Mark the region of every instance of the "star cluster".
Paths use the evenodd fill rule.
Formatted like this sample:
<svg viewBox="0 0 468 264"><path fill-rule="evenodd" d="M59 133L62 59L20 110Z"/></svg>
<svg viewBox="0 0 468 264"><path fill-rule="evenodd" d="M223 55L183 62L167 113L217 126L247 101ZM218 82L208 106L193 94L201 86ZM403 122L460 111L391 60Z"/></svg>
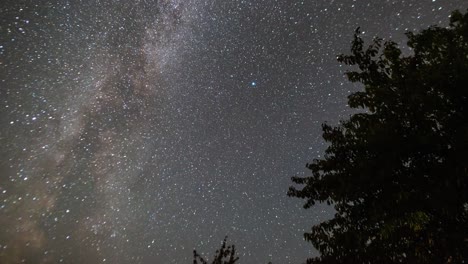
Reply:
<svg viewBox="0 0 468 264"><path fill-rule="evenodd" d="M321 156L325 147L321 137L321 122L335 123L351 114L345 97L360 87L346 81L343 68L336 61L336 54L347 53L355 29L360 26L366 40L377 35L404 45L406 31L417 31L430 25L445 26L452 10L467 8L464 0L365 1L361 0L307 1L273 0L251 1L172 0L28 1L6 0L0 9L0 224L0 263L190 263L194 247L204 255L211 255L226 235L237 246L242 263L298 263L318 253L301 236L312 225L332 216L334 210L321 204L306 211L301 208L302 202L285 196L292 176L307 173L303 168L306 163Z"/></svg>

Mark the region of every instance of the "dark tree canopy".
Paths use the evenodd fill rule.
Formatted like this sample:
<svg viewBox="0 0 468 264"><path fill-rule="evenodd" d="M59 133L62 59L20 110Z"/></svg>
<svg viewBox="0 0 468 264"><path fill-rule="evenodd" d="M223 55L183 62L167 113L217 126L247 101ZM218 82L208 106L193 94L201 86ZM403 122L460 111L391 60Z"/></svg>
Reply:
<svg viewBox="0 0 468 264"><path fill-rule="evenodd" d="M234 245L226 246L227 236L223 241L220 249L216 251L215 255L211 264L235 264L239 259L239 257L236 257L236 252L235 247ZM194 258L193 263L196 264L208 264L208 262L194 250L193 252L194 254Z"/></svg>
<svg viewBox="0 0 468 264"><path fill-rule="evenodd" d="M334 218L312 227L312 231L304 236L321 253L320 257L309 259L307 263L460 263L468 258L468 14L454 11L450 19L450 24L448 28L431 27L417 34L408 33L408 45L412 51L411 55L405 57L395 43L376 39L366 49L357 29L352 45L351 55L341 55L337 60L358 69L347 73L348 80L364 84L364 90L349 95L349 105L353 108L364 108L363 112L355 114L337 126L323 125L323 138L330 144L323 159L316 159L306 166L313 172L308 178L293 177L292 181L302 188L291 187L288 195L306 199L305 209L317 202L327 202L337 209Z"/></svg>

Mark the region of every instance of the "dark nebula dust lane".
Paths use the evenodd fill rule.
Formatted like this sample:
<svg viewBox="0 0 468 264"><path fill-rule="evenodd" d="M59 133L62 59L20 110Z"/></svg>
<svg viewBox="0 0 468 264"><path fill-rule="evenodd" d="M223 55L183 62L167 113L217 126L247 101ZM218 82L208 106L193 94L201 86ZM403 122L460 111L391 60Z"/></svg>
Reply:
<svg viewBox="0 0 468 264"><path fill-rule="evenodd" d="M320 126L323 121L335 122L351 113L346 106L346 95L360 88L347 82L343 74L345 70L335 61L337 54L347 52L355 28L360 26L367 40L377 35L404 44L404 32L444 23L453 9L467 9L465 1L360 1L305 1L271 0L258 1L160 0L41 1L5 0L0 7L0 177L0 263L191 263L193 248L210 257L225 235L237 246L242 263L299 263L317 252L301 237L310 226L331 216L334 212L326 206L318 206L306 211L301 208L303 202L286 197L291 175L303 175L305 163L323 154Z"/></svg>

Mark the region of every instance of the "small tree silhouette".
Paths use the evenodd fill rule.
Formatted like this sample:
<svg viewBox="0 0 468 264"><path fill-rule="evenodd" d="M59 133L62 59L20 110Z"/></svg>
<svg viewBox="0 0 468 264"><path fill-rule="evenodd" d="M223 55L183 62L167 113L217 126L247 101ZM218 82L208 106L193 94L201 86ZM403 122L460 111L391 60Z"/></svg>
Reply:
<svg viewBox="0 0 468 264"><path fill-rule="evenodd" d="M216 251L215 255L211 264L233 264L237 261L240 260L238 259L240 258L235 256L236 253L235 246L233 245L226 246L227 236L226 236L223 241L220 249ZM193 264L208 264L208 262L194 250L193 253L194 253L194 257Z"/></svg>

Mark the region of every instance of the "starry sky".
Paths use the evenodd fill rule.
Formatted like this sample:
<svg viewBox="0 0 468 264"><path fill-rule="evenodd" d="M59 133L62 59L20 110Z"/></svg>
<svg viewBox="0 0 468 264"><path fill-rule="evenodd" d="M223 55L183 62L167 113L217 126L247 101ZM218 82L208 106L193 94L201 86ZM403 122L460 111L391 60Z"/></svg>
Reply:
<svg viewBox="0 0 468 264"><path fill-rule="evenodd" d="M304 211L303 201L285 196L293 175L308 175L304 165L324 153L320 124L326 121L334 124L352 114L346 103L348 94L362 87L348 82L342 74L348 69L336 62L336 55L348 52L354 31L359 25L367 41L376 35L403 44L406 30L417 31L430 25L446 26L452 9L466 10L468 4L463 0L407 0L401 1L313 0L79 0L2 0L0 13L0 263L191 263L193 249L210 258L225 236L237 246L241 264L268 263L300 263L318 253L301 237L312 225L333 216L333 210L323 204Z"/></svg>

